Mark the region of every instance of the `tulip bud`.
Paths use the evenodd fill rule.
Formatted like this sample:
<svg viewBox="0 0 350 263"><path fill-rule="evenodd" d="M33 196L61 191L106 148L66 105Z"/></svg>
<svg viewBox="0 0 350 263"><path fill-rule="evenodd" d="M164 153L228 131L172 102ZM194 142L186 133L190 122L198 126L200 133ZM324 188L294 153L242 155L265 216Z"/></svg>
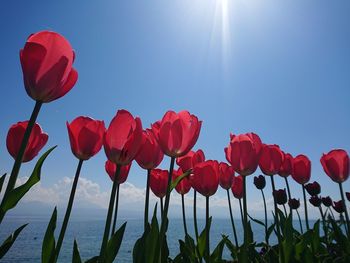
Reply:
<svg viewBox="0 0 350 263"><path fill-rule="evenodd" d="M307 156L303 155L299 155L293 159L293 164L292 177L296 182L300 184L304 184L308 182L310 180L311 174L311 163Z"/></svg>
<svg viewBox="0 0 350 263"><path fill-rule="evenodd" d="M254 185L255 185L257 189L261 190L265 188L266 184L266 181L264 176L262 175L258 175L260 176L255 176L254 179Z"/></svg>
<svg viewBox="0 0 350 263"><path fill-rule="evenodd" d="M289 205L291 209L295 210L299 208L300 206L300 200L298 199L292 198L288 201L288 205Z"/></svg>
<svg viewBox="0 0 350 263"><path fill-rule="evenodd" d="M283 153L284 155L283 161L278 173L280 176L285 177L286 177L292 174L292 172L293 158L291 154L287 153Z"/></svg>
<svg viewBox="0 0 350 263"><path fill-rule="evenodd" d="M167 170L156 169L152 169L150 175L150 188L155 195L160 198L162 198L166 195L168 183L168 180L169 174Z"/></svg>
<svg viewBox="0 0 350 263"><path fill-rule="evenodd" d="M287 197L286 190L284 189L278 189L280 190L276 190L273 192L273 196L276 203L280 205L283 205L287 203Z"/></svg>
<svg viewBox="0 0 350 263"><path fill-rule="evenodd" d="M326 197L322 197L322 202L324 206L328 207L332 206L332 199L328 196Z"/></svg>
<svg viewBox="0 0 350 263"><path fill-rule="evenodd" d="M126 180L128 176L132 163L130 163L127 165L121 166L119 174L117 178L117 183L120 184L124 183ZM116 166L118 166L114 163L108 160L105 163L105 169L111 180L113 181L115 180Z"/></svg>
<svg viewBox="0 0 350 263"><path fill-rule="evenodd" d="M221 162L219 165L219 182L221 187L226 190L230 189L232 185L234 178L234 171L231 165L230 167L227 163Z"/></svg>
<svg viewBox="0 0 350 263"><path fill-rule="evenodd" d="M340 183L345 181L349 176L349 157L346 151L341 149L335 149L337 150L333 150L328 153L323 155L320 160L324 170L327 175L335 182Z"/></svg>
<svg viewBox="0 0 350 263"><path fill-rule="evenodd" d="M319 194L320 194L321 190L321 188L318 182L314 181L313 183L309 183L305 185L305 188L307 191L311 196L315 196Z"/></svg>
<svg viewBox="0 0 350 263"><path fill-rule="evenodd" d="M243 176L241 175L234 177L233 183L231 189L232 192L235 198L240 199L244 198L243 197Z"/></svg>
<svg viewBox="0 0 350 263"><path fill-rule="evenodd" d="M322 199L320 197L316 196L312 196L309 200L309 201L313 206L318 207L321 205Z"/></svg>

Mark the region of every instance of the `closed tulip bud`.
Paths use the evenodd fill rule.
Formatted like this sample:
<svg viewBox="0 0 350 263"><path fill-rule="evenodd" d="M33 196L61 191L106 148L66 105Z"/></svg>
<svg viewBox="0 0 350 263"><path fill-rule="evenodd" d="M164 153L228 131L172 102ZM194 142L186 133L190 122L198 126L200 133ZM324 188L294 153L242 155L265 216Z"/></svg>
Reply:
<svg viewBox="0 0 350 263"><path fill-rule="evenodd" d="M259 163L260 168L263 173L267 175L274 175L278 173L283 162L284 155L283 154L278 145L263 145L260 156Z"/></svg>
<svg viewBox="0 0 350 263"><path fill-rule="evenodd" d="M316 196L316 195L320 194L321 190L321 187L319 183L315 181L313 183L309 183L305 185L305 188L310 195L312 196Z"/></svg>
<svg viewBox="0 0 350 263"><path fill-rule="evenodd" d="M153 169L157 167L161 162L163 159L164 154L163 153L159 146L157 141L152 131L153 130L146 129L148 130L144 130L142 135L143 139L141 147L135 159L138 164L144 169Z"/></svg>
<svg viewBox="0 0 350 263"><path fill-rule="evenodd" d="M296 182L300 184L304 184L308 182L310 180L311 174L311 163L307 156L303 155L299 155L293 159L293 168L292 177Z"/></svg>
<svg viewBox="0 0 350 263"><path fill-rule="evenodd" d="M322 199L320 197L316 196L312 196L309 200L309 201L313 206L318 207L321 205Z"/></svg>
<svg viewBox="0 0 350 263"><path fill-rule="evenodd" d="M186 176L179 182L175 188L178 193L183 195L188 193L190 191L191 187L191 182L189 176ZM173 181L175 180L182 175L183 175L183 172L181 168L177 169L179 170L174 170L173 173Z"/></svg>
<svg viewBox="0 0 350 263"><path fill-rule="evenodd" d="M326 154L323 154L323 155L320 160L322 165L325 172L334 182L341 183L345 181L349 176L349 157L346 151L341 149L335 149Z"/></svg>
<svg viewBox="0 0 350 263"><path fill-rule="evenodd" d="M346 197L349 202L350 200L350 192L346 192Z"/></svg>
<svg viewBox="0 0 350 263"><path fill-rule="evenodd" d="M176 161L177 165L181 167L182 171L187 171L191 169L197 164L205 161L205 156L203 151L202 150L198 150L196 151L190 151L185 155L177 158Z"/></svg>
<svg viewBox="0 0 350 263"><path fill-rule="evenodd" d="M321 199L324 206L328 207L332 206L332 199L328 196L326 197L322 197L322 199Z"/></svg>
<svg viewBox="0 0 350 263"><path fill-rule="evenodd" d="M259 162L260 152L262 145L261 141L258 135L251 133L241 134L236 136L230 135L231 139L230 143L228 147L224 149L227 161L231 164L235 172L245 176L249 175L255 172L257 168Z"/></svg>
<svg viewBox="0 0 350 263"><path fill-rule="evenodd" d="M209 160L203 162L198 164L194 167L192 179L191 178L192 187L198 192L204 196L208 197L216 193L217 190L219 185L219 165L217 161Z"/></svg>
<svg viewBox="0 0 350 263"><path fill-rule="evenodd" d="M106 132L104 138L104 148L107 158L114 163L121 165L127 165L134 159L138 152L141 146L142 142L142 126L141 121L138 117L134 118L128 111L124 110L119 110L116 115L112 120Z"/></svg>
<svg viewBox="0 0 350 263"><path fill-rule="evenodd" d="M166 195L167 191L168 181L169 174L167 170L156 169L152 169L150 175L150 187L152 191L157 197L162 198Z"/></svg>
<svg viewBox="0 0 350 263"><path fill-rule="evenodd" d="M339 213L341 213L345 212L345 205L342 200L338 200L340 201L335 202L337 201L334 201L332 207L333 205L334 210Z"/></svg>
<svg viewBox="0 0 350 263"><path fill-rule="evenodd" d="M71 90L77 81L78 75L77 71L72 66L75 56L70 44L64 37L57 33L49 31L42 31L29 36L24 47L20 52L20 59L22 67L24 83L27 94L34 100L42 102L49 102L57 99L63 96Z"/></svg>
<svg viewBox="0 0 350 263"><path fill-rule="evenodd" d="M124 183L127 179L132 163L128 163L130 164L122 166L121 167L119 174L117 178L117 183L120 184ZM116 172L116 164L108 160L105 163L105 169L111 180L114 181Z"/></svg>
<svg viewBox="0 0 350 263"><path fill-rule="evenodd" d="M284 158L281 166L279 170L278 174L283 177L287 177L292 174L292 171L293 159L292 155L288 153L284 153Z"/></svg>
<svg viewBox="0 0 350 263"><path fill-rule="evenodd" d="M291 198L288 202L289 207L294 210L298 209L300 206L300 201L299 199Z"/></svg>
<svg viewBox="0 0 350 263"><path fill-rule="evenodd" d="M80 116L73 120L70 125L67 121L67 126L72 153L79 159L82 160L87 160L99 152L102 147L103 142L103 138L105 131L105 126L103 121L95 120L89 117Z"/></svg>
<svg viewBox="0 0 350 263"><path fill-rule="evenodd" d="M264 176L262 175L258 175L260 176L255 176L254 179L254 185L255 185L257 189L261 190L265 188L266 184L266 181Z"/></svg>
<svg viewBox="0 0 350 263"><path fill-rule="evenodd" d="M193 147L197 141L198 137L199 137L202 121L199 121L195 115L191 115L188 111L180 111L178 114L173 111L168 111L161 120L152 125L152 129L164 154L165 154L171 157L178 157L186 155Z"/></svg>
<svg viewBox="0 0 350 263"><path fill-rule="evenodd" d="M287 197L286 190L284 189L278 189L280 190L275 190L273 193L274 200L275 200L277 204L282 205L283 205L287 203Z"/></svg>
<svg viewBox="0 0 350 263"><path fill-rule="evenodd" d="M234 180L232 185L231 190L235 198L240 199L244 198L243 197L243 176L239 175L239 176L234 177Z"/></svg>
<svg viewBox="0 0 350 263"><path fill-rule="evenodd" d="M219 165L219 183L222 188L226 190L230 189L232 185L234 178L234 172L233 168L226 163L222 162Z"/></svg>
<svg viewBox="0 0 350 263"><path fill-rule="evenodd" d="M33 158L37 156L40 151L48 141L48 134L44 133L39 124L35 123L32 130L30 137L23 156L22 162L30 162ZM7 149L11 156L16 160L24 135L25 131L28 125L28 120L23 122L19 122L11 126L9 130L7 135L6 142Z"/></svg>

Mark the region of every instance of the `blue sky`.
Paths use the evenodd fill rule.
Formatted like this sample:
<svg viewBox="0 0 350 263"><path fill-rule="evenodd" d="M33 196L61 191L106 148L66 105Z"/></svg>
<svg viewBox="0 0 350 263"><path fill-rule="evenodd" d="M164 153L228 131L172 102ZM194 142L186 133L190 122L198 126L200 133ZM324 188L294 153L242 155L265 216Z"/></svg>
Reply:
<svg viewBox="0 0 350 263"><path fill-rule="evenodd" d="M11 1L1 4L0 15L1 44L0 55L0 81L2 87L0 141L0 171L11 171L12 160L7 153L5 139L9 126L18 121L28 119L34 103L24 90L18 52L23 46L28 35L39 30L51 29L64 35L71 43L76 52L75 68L79 71L79 81L68 95L43 107L38 120L50 137L46 148L53 145L60 145L47 161L43 170L42 187L51 188L65 177L73 177L78 162L70 151L69 142L65 123L80 115L87 115L97 119L104 119L107 126L118 109L127 109L133 114L141 117L144 127L161 118L166 110L188 110L203 120L202 130L196 148L202 148L210 159L225 160L223 148L228 144L230 132L241 133L252 131L258 133L264 142L279 144L283 150L295 156L300 153L308 155L312 162L312 180L318 180L323 187L322 194L339 197L337 185L331 182L323 172L319 159L322 153L335 148L350 150L350 106L349 102L350 94L350 34L349 19L350 3L346 1L294 1L213 0L139 1L130 0L126 1L34 1ZM101 191L109 191L111 184L104 170L105 155L103 151L83 165L82 177L99 185ZM135 163L131 171L128 182L138 188L143 188L145 184L145 173ZM250 182L248 189L251 204L260 199L260 194ZM28 175L35 163L23 165L22 176ZM300 186L292 183L293 192L301 198ZM284 187L283 181L277 178L277 186ZM345 190L350 191L350 182L346 181ZM217 196L224 198L224 192L220 189ZM165 168L169 165L167 159L161 167ZM228 3L226 11L221 8Z"/></svg>

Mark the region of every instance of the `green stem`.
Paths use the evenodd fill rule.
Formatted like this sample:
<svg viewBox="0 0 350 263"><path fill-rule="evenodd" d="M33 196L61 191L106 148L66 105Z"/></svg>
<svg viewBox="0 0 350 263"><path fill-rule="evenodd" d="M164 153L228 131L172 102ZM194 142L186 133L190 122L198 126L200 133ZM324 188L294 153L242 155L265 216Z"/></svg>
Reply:
<svg viewBox="0 0 350 263"><path fill-rule="evenodd" d="M7 186L2 200L2 204L6 199L9 193L15 186L20 169L25 151L33 128L42 105L42 102L36 101L36 103L33 110L22 140L20 148L15 160ZM5 215L5 213L1 212L0 215L0 223L1 223Z"/></svg>
<svg viewBox="0 0 350 263"><path fill-rule="evenodd" d="M279 254L280 262L284 262L283 250L282 249L281 235L280 231L279 220L277 204L275 198L273 198L274 202L275 220L276 227L277 231L277 235L279 246L278 245L279 250ZM271 177L271 181L273 193L275 192L275 187L274 178L272 174Z"/></svg>
<svg viewBox="0 0 350 263"><path fill-rule="evenodd" d="M210 248L209 227L209 196L206 196L206 252L205 250L206 258L207 258L206 262L209 262L210 260Z"/></svg>
<svg viewBox="0 0 350 263"><path fill-rule="evenodd" d="M327 247L329 246L328 237L328 233L326 225L325 216L322 209L321 205L320 204L319 209L320 213L322 218L323 228L325 236Z"/></svg>
<svg viewBox="0 0 350 263"><path fill-rule="evenodd" d="M161 220L163 220L164 205L163 202L163 197L160 198L160 203L161 209L160 207L161 211Z"/></svg>
<svg viewBox="0 0 350 263"><path fill-rule="evenodd" d="M232 212L231 202L230 198L229 189L227 189L227 196L228 200L229 208L231 223L234 235L236 246L237 248L238 246L238 240L235 226Z"/></svg>
<svg viewBox="0 0 350 263"><path fill-rule="evenodd" d="M305 218L307 230L309 230L310 229L309 224L308 217L307 204L306 193L305 188L303 183L302 186L303 194L304 202Z"/></svg>
<svg viewBox="0 0 350 263"><path fill-rule="evenodd" d="M297 209L296 210L299 221L301 233L303 234L303 229L300 215Z"/></svg>
<svg viewBox="0 0 350 263"><path fill-rule="evenodd" d="M147 175L146 192L145 202L144 217L144 230L145 232L148 223L149 207L149 187L150 179L151 169L148 169L147 171Z"/></svg>
<svg viewBox="0 0 350 263"><path fill-rule="evenodd" d="M69 199L64 218L59 236L56 247L55 254L56 261L58 258L63 241L68 224L73 204L75 194L81 169L82 168L83 160L79 160L78 164L73 183L71 190Z"/></svg>
<svg viewBox="0 0 350 263"><path fill-rule="evenodd" d="M195 189L194 191L194 197L193 206L194 226L195 233L196 239L197 244L198 242L198 236L199 238L198 229L197 221L196 204L196 199L197 193Z"/></svg>
<svg viewBox="0 0 350 263"><path fill-rule="evenodd" d="M185 209L184 194L181 194L182 206L183 223L184 227L185 236L186 238L188 234L187 229L186 220Z"/></svg>
<svg viewBox="0 0 350 263"><path fill-rule="evenodd" d="M267 245L269 244L269 240L267 234L268 230L267 223L267 212L266 201L265 196L262 188L261 191L263 199L264 205L265 221L265 240Z"/></svg>
<svg viewBox="0 0 350 263"><path fill-rule="evenodd" d="M168 216L168 211L170 200L170 189L171 185L172 177L175 161L175 157L171 157L168 180L166 197L165 200L164 209L162 215L162 220L160 230L159 240L160 240L159 244L161 244L160 249L160 255L159 260L162 261L162 254L161 256L162 247L167 229L168 221L167 214Z"/></svg>
<svg viewBox="0 0 350 263"><path fill-rule="evenodd" d="M246 183L246 176L243 176L243 215L244 223L243 221L244 233L244 239L243 258L243 262L248 262L248 231L247 226L248 222L247 215L247 202Z"/></svg>
<svg viewBox="0 0 350 263"><path fill-rule="evenodd" d="M114 218L112 228L111 237L115 232L115 231L117 220L118 210L119 200L119 196L120 184L117 185L116 198L115 205Z"/></svg>
<svg viewBox="0 0 350 263"><path fill-rule="evenodd" d="M286 219L287 217L287 211L284 203L283 206Z"/></svg>
<svg viewBox="0 0 350 263"><path fill-rule="evenodd" d="M349 217L345 201L344 191L343 190L342 183L339 183L339 185L342 201L345 209L345 213L346 221L347 231L348 239L350 239L350 224Z"/></svg>
<svg viewBox="0 0 350 263"><path fill-rule="evenodd" d="M107 245L109 233L110 232L111 222L113 212L114 202L116 194L117 187L118 183L117 183L121 168L121 165L117 165L111 193L106 221L104 233L101 247L100 254L100 262L104 262L104 259L105 249Z"/></svg>
<svg viewBox="0 0 350 263"><path fill-rule="evenodd" d="M288 178L286 177L284 177L287 189L288 194L288 198L290 201L292 197L291 194L289 185ZM293 216L292 209L293 208L289 207L291 216Z"/></svg>
<svg viewBox="0 0 350 263"><path fill-rule="evenodd" d="M244 223L243 212L241 199L238 199L240 208L241 218L243 229L244 227Z"/></svg>

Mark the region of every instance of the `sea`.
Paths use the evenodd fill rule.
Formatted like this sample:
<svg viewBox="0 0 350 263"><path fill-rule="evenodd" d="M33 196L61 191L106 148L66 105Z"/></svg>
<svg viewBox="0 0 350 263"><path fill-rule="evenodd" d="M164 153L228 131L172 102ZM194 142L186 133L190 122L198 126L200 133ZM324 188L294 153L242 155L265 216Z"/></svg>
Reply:
<svg viewBox="0 0 350 263"><path fill-rule="evenodd" d="M17 228L22 225L29 222L29 224L21 233L14 244L9 251L1 261L5 263L15 263L24 262L28 263L41 262L41 249L43 239L48 222L48 218L39 216L24 217L18 216L7 217L0 227L0 240L3 240ZM84 261L94 256L98 255L104 230L105 223L103 219L83 218L72 219L69 224L58 261L62 263L72 262L73 242L76 238L79 247L80 255ZM120 218L117 223L117 228L126 221L127 224L122 244L115 262L132 262L132 252L135 241L143 234L143 219L126 219ZM171 257L173 258L179 253L179 239L184 239L184 232L182 218L171 218L169 223L168 234L168 245ZM213 218L210 234L211 250L222 240L222 234L228 235L232 242L234 242L231 223L229 218ZM254 239L258 242L263 241L264 237L264 230L263 226L252 222L252 227L254 235ZM236 219L235 223L239 240L242 241L243 237L243 230L241 220ZM189 233L192 237L194 236L193 223L193 219L188 218L187 225ZM199 230L204 229L205 219L198 219ZM225 248L224 253L224 259L230 259L230 252ZM59 231L61 222L57 222L56 239ZM276 242L275 236L271 236L271 242ZM295 222L295 226L298 227L298 222Z"/></svg>

